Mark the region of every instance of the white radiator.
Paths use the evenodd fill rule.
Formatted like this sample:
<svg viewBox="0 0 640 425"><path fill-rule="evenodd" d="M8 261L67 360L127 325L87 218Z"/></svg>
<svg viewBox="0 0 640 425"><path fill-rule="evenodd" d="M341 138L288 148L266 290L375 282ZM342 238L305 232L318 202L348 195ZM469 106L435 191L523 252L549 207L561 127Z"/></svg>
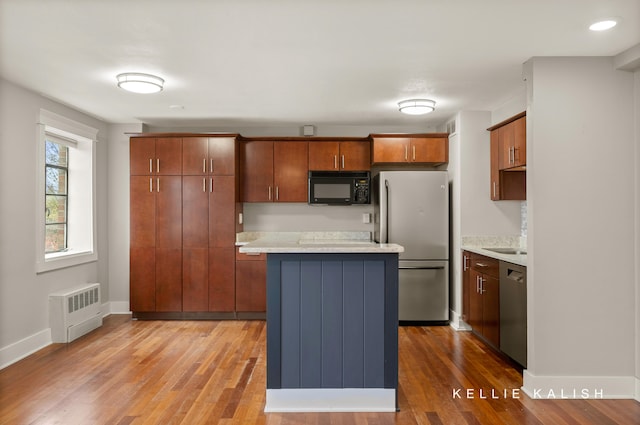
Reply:
<svg viewBox="0 0 640 425"><path fill-rule="evenodd" d="M59 291L49 295L49 310L52 339L54 343L63 343L70 342L101 326L102 322L100 291L100 283L91 283Z"/></svg>

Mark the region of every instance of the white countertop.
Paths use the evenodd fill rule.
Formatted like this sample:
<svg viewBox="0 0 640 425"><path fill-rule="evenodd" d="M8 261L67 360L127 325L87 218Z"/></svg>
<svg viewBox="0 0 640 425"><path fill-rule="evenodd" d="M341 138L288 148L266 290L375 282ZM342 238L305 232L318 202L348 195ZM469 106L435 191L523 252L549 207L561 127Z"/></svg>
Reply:
<svg viewBox="0 0 640 425"><path fill-rule="evenodd" d="M397 244L379 244L371 241L368 232L268 232L270 233L251 234L245 233L237 235L236 245L240 246L239 251L243 253L399 253L404 251L403 247Z"/></svg>
<svg viewBox="0 0 640 425"><path fill-rule="evenodd" d="M493 252L486 248L513 248L526 251L527 241L525 236L462 236L461 249L499 260L527 267L527 254L508 254Z"/></svg>

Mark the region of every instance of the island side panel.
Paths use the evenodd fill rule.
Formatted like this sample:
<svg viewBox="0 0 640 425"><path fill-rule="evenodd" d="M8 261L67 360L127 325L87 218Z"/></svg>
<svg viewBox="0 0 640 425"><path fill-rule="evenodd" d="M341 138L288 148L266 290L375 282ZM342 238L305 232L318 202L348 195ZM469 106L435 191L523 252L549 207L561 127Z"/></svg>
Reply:
<svg viewBox="0 0 640 425"><path fill-rule="evenodd" d="M343 285L347 286L351 283L344 278L343 270L350 262L334 261L322 261L322 291L321 298L322 318L322 345L321 349L322 361L322 388L344 388L343 369Z"/></svg>
<svg viewBox="0 0 640 425"><path fill-rule="evenodd" d="M355 263L351 262L344 265L344 280L348 283L344 285L343 292L343 302L344 320L343 324L344 340L344 386L347 388L364 388L364 332L365 326L364 319L364 262Z"/></svg>
<svg viewBox="0 0 640 425"><path fill-rule="evenodd" d="M267 389L294 388L397 388L397 254L268 254L267 359ZM318 386L318 372L322 378Z"/></svg>

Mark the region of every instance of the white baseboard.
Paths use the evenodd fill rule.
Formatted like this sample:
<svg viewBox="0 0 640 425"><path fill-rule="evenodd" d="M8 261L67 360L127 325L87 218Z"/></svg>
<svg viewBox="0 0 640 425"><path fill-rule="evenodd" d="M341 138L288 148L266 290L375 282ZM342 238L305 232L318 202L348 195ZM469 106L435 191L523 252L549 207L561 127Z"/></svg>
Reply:
<svg viewBox="0 0 640 425"><path fill-rule="evenodd" d="M635 377L635 400L639 402L640 402L640 378Z"/></svg>
<svg viewBox="0 0 640 425"><path fill-rule="evenodd" d="M450 310L450 315L451 319L450 321L450 325L454 330L459 331L469 331L473 329L465 322L461 319L461 315L456 312L452 310Z"/></svg>
<svg viewBox="0 0 640 425"><path fill-rule="evenodd" d="M396 390L392 389L372 388L366 388L350 389L267 389L266 395L265 412L386 412L396 412Z"/></svg>
<svg viewBox="0 0 640 425"><path fill-rule="evenodd" d="M535 376L524 369L522 390L530 397L536 399L638 399L639 379L632 376L628 377L622 376Z"/></svg>
<svg viewBox="0 0 640 425"><path fill-rule="evenodd" d="M101 309L102 307L103 317L106 317L112 314L131 314L129 303L128 301L113 301L102 304Z"/></svg>
<svg viewBox="0 0 640 425"><path fill-rule="evenodd" d="M51 330L52 329L48 328L39 332L5 347L0 348L0 370L24 358L49 345L52 343Z"/></svg>

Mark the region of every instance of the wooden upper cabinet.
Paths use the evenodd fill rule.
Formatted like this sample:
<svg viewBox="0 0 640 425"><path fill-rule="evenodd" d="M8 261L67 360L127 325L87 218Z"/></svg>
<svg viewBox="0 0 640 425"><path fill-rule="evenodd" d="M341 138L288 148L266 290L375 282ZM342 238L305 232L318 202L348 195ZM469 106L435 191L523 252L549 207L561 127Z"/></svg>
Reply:
<svg viewBox="0 0 640 425"><path fill-rule="evenodd" d="M493 130L498 133L500 142L499 170L503 170L526 166L526 115L519 118Z"/></svg>
<svg viewBox="0 0 640 425"><path fill-rule="evenodd" d="M490 134L490 146L491 158L490 171L491 175L490 186L490 196L492 200L526 200L526 116L523 112L489 128Z"/></svg>
<svg viewBox="0 0 640 425"><path fill-rule="evenodd" d="M242 178L243 202L307 202L308 165L308 142L296 141L248 141L243 143Z"/></svg>
<svg viewBox="0 0 640 425"><path fill-rule="evenodd" d="M130 144L130 175L182 175L182 138L132 138Z"/></svg>
<svg viewBox="0 0 640 425"><path fill-rule="evenodd" d="M284 142L276 142L274 145L274 181L275 193L273 200L277 202L307 202L308 198L308 142L290 141Z"/></svg>
<svg viewBox="0 0 640 425"><path fill-rule="evenodd" d="M243 161L242 162L242 198L244 202L271 202L273 197L274 154L272 141L247 141L242 144Z"/></svg>
<svg viewBox="0 0 640 425"><path fill-rule="evenodd" d="M444 133L437 133L433 134L407 135L372 135L373 143L373 164L388 163L407 163L439 165L448 162L448 134Z"/></svg>
<svg viewBox="0 0 640 425"><path fill-rule="evenodd" d="M189 137L183 139L182 152L182 159L183 163L182 167L184 175L235 175L235 137Z"/></svg>
<svg viewBox="0 0 640 425"><path fill-rule="evenodd" d="M371 150L369 141L309 141L309 170L316 171L364 171L370 169Z"/></svg>

